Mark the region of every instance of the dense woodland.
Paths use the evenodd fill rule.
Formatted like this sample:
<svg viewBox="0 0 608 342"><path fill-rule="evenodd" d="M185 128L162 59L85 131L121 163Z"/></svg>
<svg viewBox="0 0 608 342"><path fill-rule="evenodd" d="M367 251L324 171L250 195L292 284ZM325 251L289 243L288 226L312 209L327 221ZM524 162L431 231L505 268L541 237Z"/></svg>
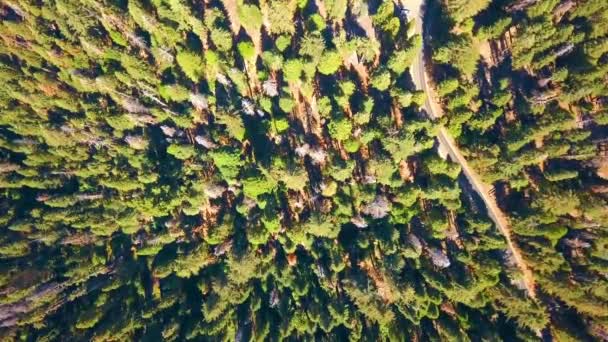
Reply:
<svg viewBox="0 0 608 342"><path fill-rule="evenodd" d="M0 12L0 339L12 341L125 341L276 341L280 340L377 341L588 341L608 339L608 79L608 3L604 0L427 0L423 34L417 35L409 1L315 0L2 0ZM514 246L508 244L454 160L440 158L436 136L439 127L446 127L473 168L494 191L495 199L509 220ZM416 89L409 69L422 49L433 94ZM514 258L516 248L532 272L536 293L528 292ZM445 115L432 120L424 109L425 101L438 101Z"/></svg>
<svg viewBox="0 0 608 342"><path fill-rule="evenodd" d="M565 322L581 324L597 339L607 340L608 306L608 209L606 205L608 170L607 110L608 98L608 24L608 1L552 1L495 1L486 6L481 4L473 13L452 12L450 6L435 5L433 12L445 25L431 24L433 73L438 95L447 114L446 124L471 162L487 182L494 184L499 201L511 220L514 236L534 274L543 304L549 314L553 336L567 340L585 339L562 326Z"/></svg>

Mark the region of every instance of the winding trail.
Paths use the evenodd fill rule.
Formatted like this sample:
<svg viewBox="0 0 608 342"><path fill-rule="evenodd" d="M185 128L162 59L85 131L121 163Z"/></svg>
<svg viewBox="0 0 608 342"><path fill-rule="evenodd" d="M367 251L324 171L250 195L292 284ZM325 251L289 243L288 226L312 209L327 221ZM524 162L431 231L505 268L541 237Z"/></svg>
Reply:
<svg viewBox="0 0 608 342"><path fill-rule="evenodd" d="M437 138L439 142L439 150L450 156L452 160L460 165L464 174L474 190L482 199L486 206L488 214L506 240L509 250L512 255L516 265L522 273L523 282L530 298L537 298L533 273L523 258L520 250L512 238L512 230L507 218L497 204L496 199L492 192L492 188L481 181L481 177L470 167L467 161L460 151L456 143L443 125L438 131ZM411 75L416 88L424 91L426 95L426 101L423 108L431 118L436 119L443 115L442 109L436 99L438 98L434 90L429 84L426 74L422 48L410 69ZM420 35L424 38L423 30L424 4L425 0L400 0L403 7L409 10L409 16L416 19L415 33Z"/></svg>

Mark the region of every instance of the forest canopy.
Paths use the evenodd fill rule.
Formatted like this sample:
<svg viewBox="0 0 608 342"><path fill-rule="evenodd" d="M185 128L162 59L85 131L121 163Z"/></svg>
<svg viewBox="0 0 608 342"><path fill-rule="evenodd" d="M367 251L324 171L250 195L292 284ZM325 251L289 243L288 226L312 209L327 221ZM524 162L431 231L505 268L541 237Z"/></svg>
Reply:
<svg viewBox="0 0 608 342"><path fill-rule="evenodd" d="M403 0L224 0L212 1L182 0L7 0L0 3L0 292L0 339L9 341L126 340L277 341L281 340L422 341L579 341L608 339L608 109L608 4L603 0Z"/></svg>

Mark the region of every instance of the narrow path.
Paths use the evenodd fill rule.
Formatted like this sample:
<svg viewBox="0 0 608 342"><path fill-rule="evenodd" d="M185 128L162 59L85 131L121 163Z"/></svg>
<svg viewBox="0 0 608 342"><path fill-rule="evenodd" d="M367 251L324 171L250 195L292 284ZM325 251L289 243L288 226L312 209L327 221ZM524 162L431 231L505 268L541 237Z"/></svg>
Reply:
<svg viewBox="0 0 608 342"><path fill-rule="evenodd" d="M445 127L441 127L438 132L437 137L440 145L440 149L444 150L450 156L452 160L460 165L464 174L473 188L483 200L487 208L488 214L506 240L509 250L513 256L515 263L522 273L523 281L527 291L530 297L536 298L536 293L534 277L532 272L523 258L520 250L512 238L512 231L507 218L497 204L495 198L491 192L491 187L483 183L480 177L469 165L467 161L460 151L456 143ZM437 102L437 97L433 88L429 86L425 71L423 54L421 50L410 69L416 88L424 91L427 98L423 108L431 118L436 119L442 116L443 112L440 106ZM424 40L422 23L423 23L424 0L401 0L403 6L409 10L409 16L415 18L416 22L416 28L415 33L421 34Z"/></svg>

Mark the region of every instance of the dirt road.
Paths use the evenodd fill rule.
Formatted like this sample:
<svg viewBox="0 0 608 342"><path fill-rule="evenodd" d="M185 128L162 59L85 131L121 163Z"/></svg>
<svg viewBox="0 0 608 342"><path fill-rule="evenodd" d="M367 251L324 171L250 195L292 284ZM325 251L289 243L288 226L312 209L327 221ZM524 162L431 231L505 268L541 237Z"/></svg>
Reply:
<svg viewBox="0 0 608 342"><path fill-rule="evenodd" d="M495 198L491 192L491 187L483 183L480 176L471 168L459 149L457 145L445 127L440 127L437 137L440 145L440 149L446 152L452 160L460 165L465 176L475 191L479 194L486 206L489 216L506 239L508 247L513 257L515 263L522 273L523 281L528 293L530 297L535 298L536 296L535 284L533 274L523 258L519 249L512 238L512 231L507 218L497 204ZM429 86L425 68L423 54L421 50L410 69L413 80L417 88L423 90L427 96L427 98L423 108L431 118L436 119L442 116L443 112L441 107L437 101L437 96L433 88ZM416 22L415 29L415 34L421 34L424 40L423 30L424 0L400 0L404 8L409 10L408 17L415 18Z"/></svg>

